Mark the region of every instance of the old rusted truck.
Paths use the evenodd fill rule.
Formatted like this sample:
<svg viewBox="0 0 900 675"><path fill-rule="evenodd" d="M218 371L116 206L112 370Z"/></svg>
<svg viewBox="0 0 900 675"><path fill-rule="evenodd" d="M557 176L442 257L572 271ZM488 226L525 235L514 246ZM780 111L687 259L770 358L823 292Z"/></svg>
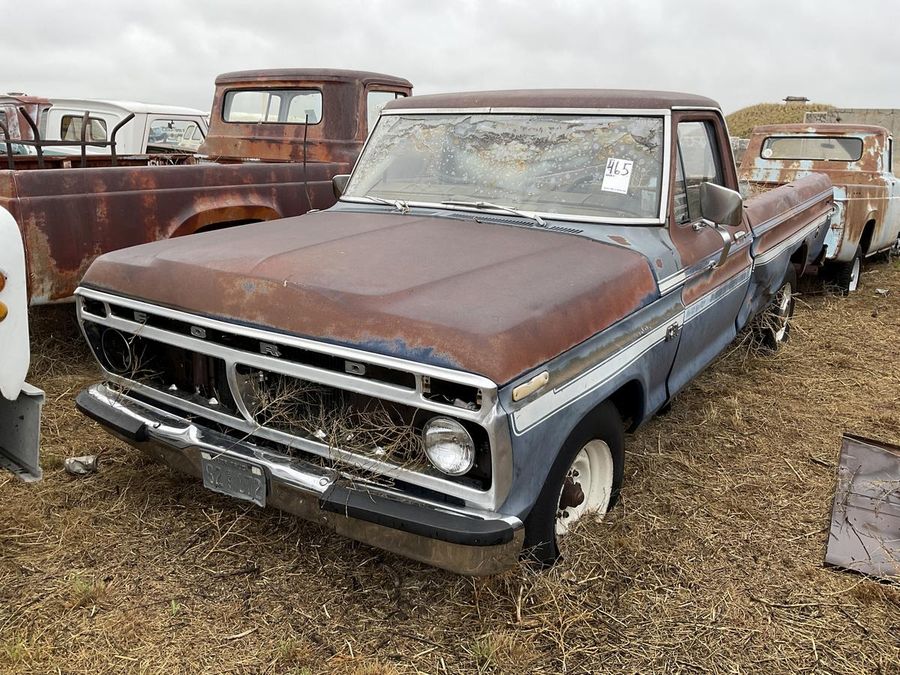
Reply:
<svg viewBox="0 0 900 675"><path fill-rule="evenodd" d="M113 434L173 467L198 476L210 490L304 516L353 538L458 572L487 575L514 563L523 551L548 563L579 520L604 514L615 502L624 477L624 431L636 428L664 406L753 321L764 342L775 349L789 334L797 272L819 255L832 211L832 186L826 176L811 176L743 201L720 107L710 99L680 93L593 90L542 90L423 96L388 102L351 176L334 177L339 203L326 211L234 230L148 244L99 257L77 291L79 322L106 378L78 395L77 406Z"/></svg>
<svg viewBox="0 0 900 675"><path fill-rule="evenodd" d="M788 124L760 126L754 130L740 168L739 178L749 184L751 191L762 191L814 173L830 176L835 192L835 210L824 253L825 275L844 294L855 291L859 284L862 259L893 249L900 254L900 182L892 173L893 139L884 127L849 124Z"/></svg>
<svg viewBox="0 0 900 675"><path fill-rule="evenodd" d="M130 118L126 117L109 132L108 140L90 140L90 117L80 126L82 157L50 155L53 147L72 146L74 140L40 141L40 120L33 119L40 102L24 101L1 121L0 149L6 154L6 168L0 171L0 205L10 211L18 223L25 243L31 305L69 299L86 269L98 254L136 244L298 214L334 204L331 176L350 170L368 134L368 121L385 101L410 94L412 85L404 79L369 72L314 69L289 69L228 73L217 78L209 134L201 147L201 162L189 154L123 156L115 152L116 136ZM87 147L111 147L112 155L87 154ZM19 143L12 143L5 122L15 122ZM33 149L27 154L15 152L23 147Z"/></svg>

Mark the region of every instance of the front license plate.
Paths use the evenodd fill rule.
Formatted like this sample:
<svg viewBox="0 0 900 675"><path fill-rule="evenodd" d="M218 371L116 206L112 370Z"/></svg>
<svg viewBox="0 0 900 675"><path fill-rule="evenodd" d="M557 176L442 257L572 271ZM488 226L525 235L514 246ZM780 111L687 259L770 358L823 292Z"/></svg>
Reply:
<svg viewBox="0 0 900 675"><path fill-rule="evenodd" d="M230 458L203 452L201 458L203 480L204 488L239 499L252 502L262 507L266 506L266 480L263 470L259 467L252 464Z"/></svg>

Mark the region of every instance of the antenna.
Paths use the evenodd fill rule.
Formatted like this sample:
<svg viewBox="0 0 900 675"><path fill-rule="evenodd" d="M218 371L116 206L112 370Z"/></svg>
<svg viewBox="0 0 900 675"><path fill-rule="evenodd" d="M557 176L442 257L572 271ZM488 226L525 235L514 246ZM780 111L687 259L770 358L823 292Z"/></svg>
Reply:
<svg viewBox="0 0 900 675"><path fill-rule="evenodd" d="M308 206L308 210L312 210L312 206L309 192L308 181L307 158L307 138L309 122L309 113L307 110L305 117L303 140L303 176L304 190Z"/></svg>

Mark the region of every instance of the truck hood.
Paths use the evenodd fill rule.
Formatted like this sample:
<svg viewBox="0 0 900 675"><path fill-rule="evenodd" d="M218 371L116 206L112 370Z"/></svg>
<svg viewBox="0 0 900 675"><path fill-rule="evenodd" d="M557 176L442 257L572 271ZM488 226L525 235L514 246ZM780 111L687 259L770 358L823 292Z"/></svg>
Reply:
<svg viewBox="0 0 900 675"><path fill-rule="evenodd" d="M569 349L657 298L657 286L647 260L636 252L576 235L449 217L333 210L142 245L102 255L88 270L82 285L187 311L300 336L479 374L502 385Z"/></svg>

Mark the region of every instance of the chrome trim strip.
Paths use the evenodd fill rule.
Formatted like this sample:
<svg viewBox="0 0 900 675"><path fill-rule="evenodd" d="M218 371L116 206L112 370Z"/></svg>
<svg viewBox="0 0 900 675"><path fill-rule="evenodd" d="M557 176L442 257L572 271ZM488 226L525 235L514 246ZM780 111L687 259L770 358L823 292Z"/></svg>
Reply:
<svg viewBox="0 0 900 675"><path fill-rule="evenodd" d="M822 216L786 239L756 256L754 260L754 265L759 266L763 266L773 261L785 251L803 240L818 227L826 223L831 214L829 212Z"/></svg>
<svg viewBox="0 0 900 675"><path fill-rule="evenodd" d="M720 301L724 299L735 291L743 288L746 292L746 286L749 282L752 272L751 267L749 266L684 308L685 310L684 320L685 324L691 321Z"/></svg>
<svg viewBox="0 0 900 675"><path fill-rule="evenodd" d="M609 381L636 361L652 348L665 341L672 324L683 325L684 311L658 325L627 346L616 352L608 358L571 380L542 394L511 414L513 431L516 436L520 436L536 425L542 423L561 410L589 394Z"/></svg>
<svg viewBox="0 0 900 675"><path fill-rule="evenodd" d="M715 269L721 253L721 249L688 267L683 269L657 282L661 296L665 295L699 276L710 272ZM755 239L747 236L731 247L728 259L750 246Z"/></svg>
<svg viewBox="0 0 900 675"><path fill-rule="evenodd" d="M833 194L832 190L825 190L797 205L787 212L780 213L759 224L752 227L755 237L759 239L770 230L779 224L805 210L812 204L821 200L825 195Z"/></svg>

